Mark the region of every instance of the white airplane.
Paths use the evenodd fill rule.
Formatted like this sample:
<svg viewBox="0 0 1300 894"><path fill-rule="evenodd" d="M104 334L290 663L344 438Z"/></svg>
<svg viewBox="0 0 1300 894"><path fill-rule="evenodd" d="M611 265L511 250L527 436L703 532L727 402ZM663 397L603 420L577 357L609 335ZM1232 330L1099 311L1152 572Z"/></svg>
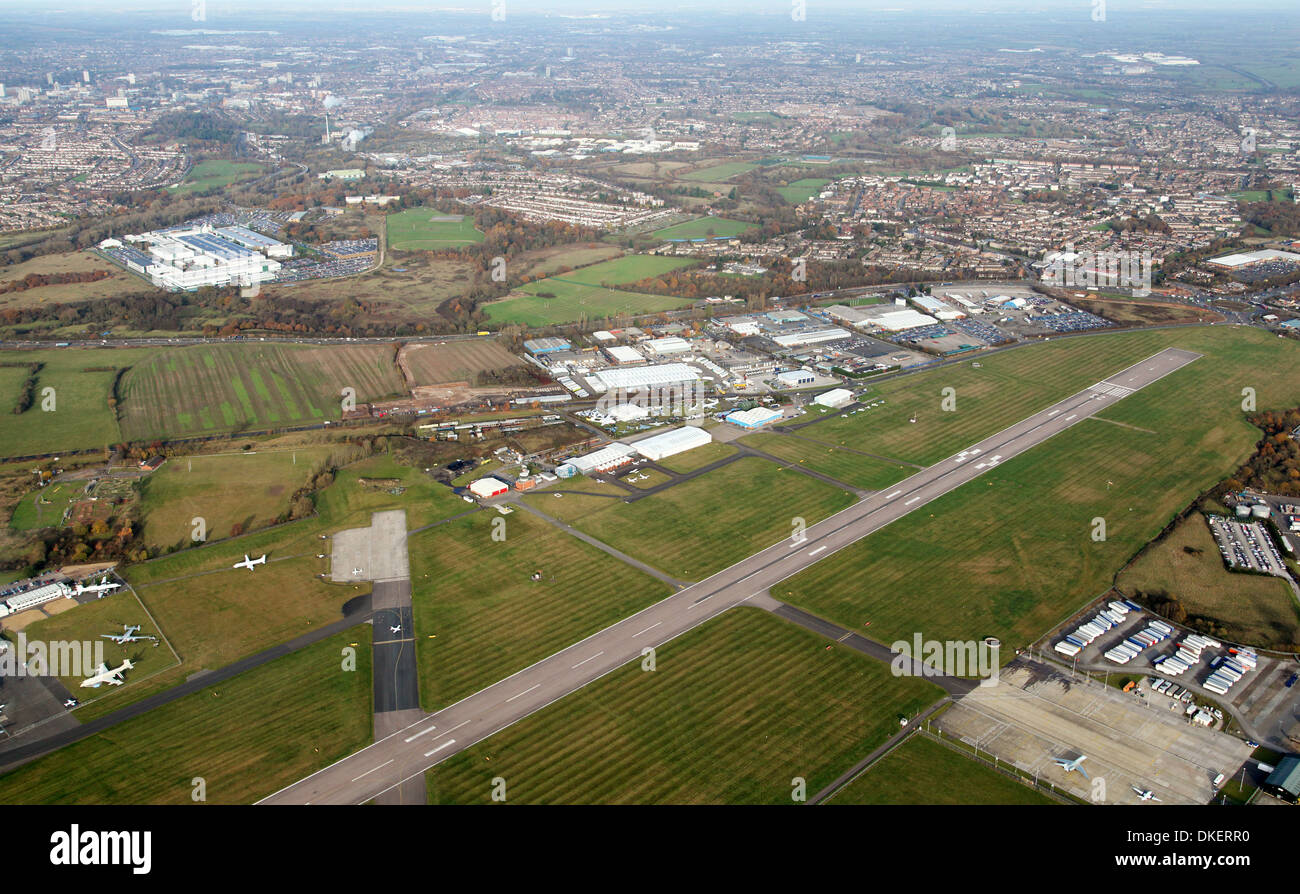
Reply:
<svg viewBox="0 0 1300 894"><path fill-rule="evenodd" d="M64 705L67 708L71 708L75 707L80 703L74 698L69 698L65 700Z"/></svg>
<svg viewBox="0 0 1300 894"><path fill-rule="evenodd" d="M257 559L251 559L246 553L242 562L235 563L232 567L237 568L246 568L252 572L255 565L261 564L265 564L267 557L265 553Z"/></svg>
<svg viewBox="0 0 1300 894"><path fill-rule="evenodd" d="M124 659L122 665L112 670L102 663L94 674L81 683L81 687L97 688L105 682L115 686L123 685L125 672L135 666L129 659Z"/></svg>
<svg viewBox="0 0 1300 894"><path fill-rule="evenodd" d="M390 629L391 633L395 634L400 633L402 628L400 624L399 625L391 626Z"/></svg>
<svg viewBox="0 0 1300 894"><path fill-rule="evenodd" d="M1162 800L1155 796L1152 790L1144 790L1136 786L1131 786L1132 790L1137 794L1142 801L1154 801L1158 802Z"/></svg>
<svg viewBox="0 0 1300 894"><path fill-rule="evenodd" d="M87 585L81 582L76 583L74 590L74 596L86 593L97 593L100 599L106 593L121 587L120 583L111 583L107 582L107 575L103 576L98 584Z"/></svg>
<svg viewBox="0 0 1300 894"><path fill-rule="evenodd" d="M134 635L141 629L140 625L124 625L124 630L122 634L104 634L100 637L106 638L120 645L128 643L150 640L156 640L157 638L153 636L140 636Z"/></svg>
<svg viewBox="0 0 1300 894"><path fill-rule="evenodd" d="M1087 759L1087 755L1081 755L1075 759L1055 758L1052 759L1054 763L1064 768L1067 773L1077 771L1081 773L1086 779L1090 779L1089 775L1081 766L1082 762Z"/></svg>
<svg viewBox="0 0 1300 894"><path fill-rule="evenodd" d="M356 567L355 566L352 572L353 576L358 576L362 573L363 569Z"/></svg>

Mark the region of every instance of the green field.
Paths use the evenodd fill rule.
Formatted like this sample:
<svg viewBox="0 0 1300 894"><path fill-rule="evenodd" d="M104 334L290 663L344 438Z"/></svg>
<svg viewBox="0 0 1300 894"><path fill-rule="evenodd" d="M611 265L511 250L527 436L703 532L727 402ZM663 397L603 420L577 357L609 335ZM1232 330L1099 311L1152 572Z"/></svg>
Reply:
<svg viewBox="0 0 1300 894"><path fill-rule="evenodd" d="M22 531L59 525L66 510L71 501L85 493L86 481L70 481L50 484L23 496L15 507L10 522L12 528Z"/></svg>
<svg viewBox="0 0 1300 894"><path fill-rule="evenodd" d="M763 432L742 437L741 443L790 462L799 464L851 486L871 490L883 489L915 472L914 467L888 462L852 452L844 447L812 443L803 439L780 433Z"/></svg>
<svg viewBox="0 0 1300 894"><path fill-rule="evenodd" d="M83 448L97 448L119 442L122 436L110 401L117 369L144 360L151 352L146 349L66 349L6 352L6 362L24 363L38 362L45 363L37 378L35 404L19 416L11 413L28 373L24 367L0 367L0 409L6 423L0 427L0 456L17 456ZM42 409L47 387L54 389L51 411Z"/></svg>
<svg viewBox="0 0 1300 894"><path fill-rule="evenodd" d="M1291 588L1281 579L1249 574L1232 573L1225 568L1216 543L1205 519L1199 512L1182 521L1165 539L1153 545L1120 574L1115 583L1128 595L1163 591L1180 599L1190 615L1213 618L1222 628L1221 637L1235 642L1275 649L1286 649L1300 642L1300 615Z"/></svg>
<svg viewBox="0 0 1300 894"><path fill-rule="evenodd" d="M293 492L306 484L313 474L330 463L337 452L341 458L345 451L323 446L280 451L273 450L213 456L175 457L140 481L144 541L151 546L167 546L190 541L194 518L203 518L208 539L227 537L236 523L246 532L265 525L287 510Z"/></svg>
<svg viewBox="0 0 1300 894"><path fill-rule="evenodd" d="M827 179L805 178L789 183L786 187L777 187L777 192L788 202L792 204L799 204L809 199L820 192L831 181Z"/></svg>
<svg viewBox="0 0 1300 894"><path fill-rule="evenodd" d="M428 710L447 706L671 594L671 588L526 512L516 511L507 518L483 512L411 536L409 547L422 701ZM492 540L493 529L504 522L505 541ZM530 579L540 571L541 581Z"/></svg>
<svg viewBox="0 0 1300 894"><path fill-rule="evenodd" d="M252 803L370 743L372 734L369 630L358 627L123 723L0 777L0 804L192 804L195 778L205 781L207 803ZM356 642L356 671L342 670L342 649Z"/></svg>
<svg viewBox="0 0 1300 894"><path fill-rule="evenodd" d="M898 729L898 716L913 714L942 695L938 688L919 678L894 678L887 666L840 646L827 649L824 639L756 609L737 608L656 649L656 670L643 671L639 662L624 667L450 759L426 773L431 803L489 803L493 778L505 778L507 803L739 803L792 804L793 778L803 777L809 798Z"/></svg>
<svg viewBox="0 0 1300 894"><path fill-rule="evenodd" d="M896 805L905 804L946 805L1045 805L1058 803L1036 791L1033 787L1016 781L923 735L912 736L835 794L828 803L838 805Z"/></svg>
<svg viewBox="0 0 1300 894"><path fill-rule="evenodd" d="M484 234L475 228L473 219L462 215L446 214L430 208L412 208L387 216L386 223L388 246L397 251L413 251L460 247L484 241Z"/></svg>
<svg viewBox="0 0 1300 894"><path fill-rule="evenodd" d="M220 159L203 161L193 167L181 184L170 188L172 192L192 192L227 186L238 181L249 179L261 173L265 169L261 165L250 163L238 163Z"/></svg>
<svg viewBox="0 0 1300 894"><path fill-rule="evenodd" d="M772 594L853 628L872 622L872 636L886 643L922 631L928 638L961 640L998 635L1008 649L1029 643L1075 608L1108 588L1116 571L1196 495L1228 474L1249 452L1258 435L1240 410L1241 388L1256 387L1260 407L1293 407L1300 399L1300 348L1257 331L1224 327L1080 339L1068 349L1022 350L987 358L984 372L998 363L998 377L1018 376L1050 391L1068 391L1098 379L1090 358L1077 356L1069 374L1058 362L1082 345L1108 357L1119 342L1145 356L1164 342L1204 353L1203 358L1069 430L786 581ZM975 421L961 424L963 446L1006 425L1000 403L1014 404L1017 419L1065 394L1037 392L1035 406L1022 406L1009 382ZM956 371L941 370L914 377L909 385L929 402ZM948 432L938 432L935 447L907 441L904 450L914 457L951 452ZM1106 519L1106 540L1093 541L1094 518ZM892 436L875 427L862 433L864 441Z"/></svg>
<svg viewBox="0 0 1300 894"><path fill-rule="evenodd" d="M727 162L699 169L682 175L680 179L702 182L719 182L755 169L760 165L753 162Z"/></svg>
<svg viewBox="0 0 1300 894"><path fill-rule="evenodd" d="M691 301L665 296L625 291L615 287L690 266L694 261L641 255L632 255L599 263L563 274L528 283L517 290L520 295L484 305L483 310L493 323L514 323L536 326L587 319L592 320L619 314L646 314L688 306Z"/></svg>
<svg viewBox="0 0 1300 894"><path fill-rule="evenodd" d="M808 526L850 505L853 499L848 492L757 457L747 457L631 504L605 498L567 495L560 501L544 494L525 497L540 509L680 580L699 580L793 534L793 518L803 518Z"/></svg>
<svg viewBox="0 0 1300 894"><path fill-rule="evenodd" d="M677 240L700 239L712 237L726 238L738 235L751 228L751 224L738 221L710 216L688 221L653 231L651 237L661 240Z"/></svg>
<svg viewBox="0 0 1300 894"><path fill-rule="evenodd" d="M156 351L133 365L122 379L119 389L122 437L134 440L282 427L340 419L343 388L354 389L356 403L404 394L405 384L393 360L393 347L382 345L319 346L249 343L183 347Z"/></svg>

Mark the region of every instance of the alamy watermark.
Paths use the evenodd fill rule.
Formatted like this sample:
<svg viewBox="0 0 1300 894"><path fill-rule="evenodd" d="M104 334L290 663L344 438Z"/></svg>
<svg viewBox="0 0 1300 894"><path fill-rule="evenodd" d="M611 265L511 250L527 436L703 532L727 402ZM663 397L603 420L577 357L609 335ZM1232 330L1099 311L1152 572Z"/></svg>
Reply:
<svg viewBox="0 0 1300 894"><path fill-rule="evenodd" d="M918 631L911 642L903 640L895 641L891 646L891 671L894 676L919 676L928 677L941 676L964 677L975 676L981 678L980 686L995 686L999 678L999 657L1000 643L995 639L959 641L924 640Z"/></svg>

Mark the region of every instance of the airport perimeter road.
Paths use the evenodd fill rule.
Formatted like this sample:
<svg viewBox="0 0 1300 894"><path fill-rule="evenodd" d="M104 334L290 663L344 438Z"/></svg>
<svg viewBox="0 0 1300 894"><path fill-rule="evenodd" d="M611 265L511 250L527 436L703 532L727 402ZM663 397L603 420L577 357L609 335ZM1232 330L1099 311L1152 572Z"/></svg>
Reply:
<svg viewBox="0 0 1300 894"><path fill-rule="evenodd" d="M784 540L609 627L505 679L423 719L266 798L261 803L363 803L420 774L450 756L486 738L631 661L641 657L644 649L661 645L729 609L743 603L797 573L1115 403L1127 395L1193 362L1201 355L1170 348L1112 376L908 478L886 492L877 493L807 529L803 541Z"/></svg>

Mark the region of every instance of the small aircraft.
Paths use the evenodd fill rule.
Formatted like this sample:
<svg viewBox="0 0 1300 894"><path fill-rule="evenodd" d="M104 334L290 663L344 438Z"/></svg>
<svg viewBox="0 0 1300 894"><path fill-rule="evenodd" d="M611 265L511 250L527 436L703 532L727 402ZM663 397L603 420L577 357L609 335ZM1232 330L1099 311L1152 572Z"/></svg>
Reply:
<svg viewBox="0 0 1300 894"><path fill-rule="evenodd" d="M124 659L122 665L117 668L111 669L101 663L95 674L87 678L81 683L81 687L97 688L105 682L115 686L123 685L125 672L135 666L129 659Z"/></svg>
<svg viewBox="0 0 1300 894"><path fill-rule="evenodd" d="M235 563L232 567L237 568L246 568L252 572L255 565L266 563L267 557L265 553L257 559L251 559L246 553L242 562Z"/></svg>
<svg viewBox="0 0 1300 894"><path fill-rule="evenodd" d="M104 634L100 637L106 638L120 645L148 640L156 640L157 638L149 635L141 636L134 635L141 629L140 625L124 625L124 631L120 634Z"/></svg>
<svg viewBox="0 0 1300 894"><path fill-rule="evenodd" d="M96 593L99 599L113 590L118 588L122 585L116 582L112 583L107 582L107 575L103 576L98 584L87 585L79 581L75 586L73 596L80 595L86 593Z"/></svg>
<svg viewBox="0 0 1300 894"><path fill-rule="evenodd" d="M1081 773L1086 779L1090 779L1089 774L1082 768L1081 764L1087 759L1087 755L1081 755L1076 758L1071 759L1059 758L1052 758L1053 762L1065 769L1066 773L1077 771Z"/></svg>
<svg viewBox="0 0 1300 894"><path fill-rule="evenodd" d="M1142 801L1154 801L1158 802L1162 800L1155 796L1152 790L1144 790L1136 786L1131 786L1132 789Z"/></svg>
<svg viewBox="0 0 1300 894"><path fill-rule="evenodd" d="M362 574L363 571L364 570L358 567L354 567L352 573L354 576L358 576Z"/></svg>
<svg viewBox="0 0 1300 894"><path fill-rule="evenodd" d="M77 699L71 697L65 700L64 705L67 708L72 708L77 707L79 703Z"/></svg>
<svg viewBox="0 0 1300 894"><path fill-rule="evenodd" d="M399 625L391 626L390 629L391 633L396 634L401 632L402 628L400 624Z"/></svg>

